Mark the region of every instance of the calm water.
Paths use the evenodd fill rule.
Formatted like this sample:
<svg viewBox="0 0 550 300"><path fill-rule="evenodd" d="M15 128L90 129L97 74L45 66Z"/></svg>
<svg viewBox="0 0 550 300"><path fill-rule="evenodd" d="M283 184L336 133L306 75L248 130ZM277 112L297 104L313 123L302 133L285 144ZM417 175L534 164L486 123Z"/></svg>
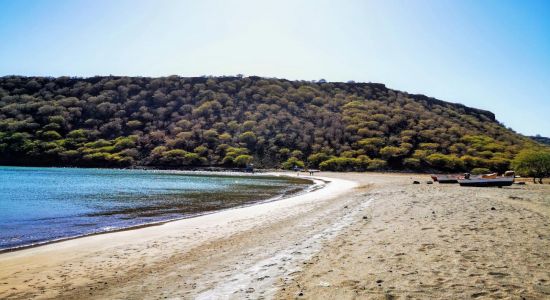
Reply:
<svg viewBox="0 0 550 300"><path fill-rule="evenodd" d="M231 176L186 174L162 171L87 169L43 168L0 167L0 249L10 248L134 226L148 223L192 216L216 210L245 205L291 193L304 189L309 185L309 181L279 177L255 176Z"/></svg>

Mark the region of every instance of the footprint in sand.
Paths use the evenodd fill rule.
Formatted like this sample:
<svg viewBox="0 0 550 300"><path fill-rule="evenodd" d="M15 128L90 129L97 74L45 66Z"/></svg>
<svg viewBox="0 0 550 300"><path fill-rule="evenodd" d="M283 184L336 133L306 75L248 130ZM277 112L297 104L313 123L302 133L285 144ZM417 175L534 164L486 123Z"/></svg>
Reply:
<svg viewBox="0 0 550 300"><path fill-rule="evenodd" d="M435 248L437 246L434 244L422 244L420 248L419 247L418 251L423 252L424 252L431 249Z"/></svg>
<svg viewBox="0 0 550 300"><path fill-rule="evenodd" d="M482 297L488 294L485 292L477 292L479 293L475 293L470 296L473 298L477 298Z"/></svg>
<svg viewBox="0 0 550 300"><path fill-rule="evenodd" d="M499 272L488 272L488 275L490 275L500 278L504 277L509 275L510 274Z"/></svg>

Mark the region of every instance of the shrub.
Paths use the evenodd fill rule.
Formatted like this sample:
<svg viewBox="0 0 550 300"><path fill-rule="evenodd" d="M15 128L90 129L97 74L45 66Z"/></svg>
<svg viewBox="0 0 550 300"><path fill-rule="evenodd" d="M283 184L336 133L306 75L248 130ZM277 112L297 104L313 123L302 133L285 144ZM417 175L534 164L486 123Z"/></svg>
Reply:
<svg viewBox="0 0 550 300"><path fill-rule="evenodd" d="M403 164L407 167L412 169L416 169L420 167L421 163L420 159L414 158L406 158L403 160Z"/></svg>
<svg viewBox="0 0 550 300"><path fill-rule="evenodd" d="M386 161L382 159L371 159L369 162L367 169L370 170L379 170L384 169L387 165L387 161Z"/></svg>
<svg viewBox="0 0 550 300"><path fill-rule="evenodd" d="M305 166L304 162L295 157L290 157L281 165L283 169L292 169L295 167L302 168L306 167Z"/></svg>
<svg viewBox="0 0 550 300"><path fill-rule="evenodd" d="M355 158L341 157L334 157L320 163L319 166L321 170L336 171L349 171L365 169L366 167L364 162L359 159Z"/></svg>
<svg viewBox="0 0 550 300"><path fill-rule="evenodd" d="M534 149L528 149L520 152L514 159L512 164L514 169L522 176L532 176L534 181L536 178L540 178L539 182L542 183L542 178L549 177L550 175L550 150L542 149L538 150Z"/></svg>
<svg viewBox="0 0 550 300"><path fill-rule="evenodd" d="M53 131L47 131L43 133L42 134L43 139L49 141L53 140L57 140L62 138L60 134L58 132L51 130Z"/></svg>
<svg viewBox="0 0 550 300"><path fill-rule="evenodd" d="M233 161L233 162L236 166L243 167L244 167L251 163L253 159L253 157L249 155L238 155Z"/></svg>
<svg viewBox="0 0 550 300"><path fill-rule="evenodd" d="M330 156L324 153L316 153L311 155L307 158L307 159L311 166L314 167L318 167L320 163L329 159L330 157Z"/></svg>
<svg viewBox="0 0 550 300"><path fill-rule="evenodd" d="M387 158L394 157L398 157L403 155L406 154L407 150L407 149L402 148L393 146L386 146L380 150L380 155L383 155L381 156Z"/></svg>
<svg viewBox="0 0 550 300"><path fill-rule="evenodd" d="M248 131L243 133L240 135L239 134L239 139L240 141L245 143L248 145L252 145L256 142L257 138L255 134L252 132Z"/></svg>
<svg viewBox="0 0 550 300"><path fill-rule="evenodd" d="M426 157L426 162L435 168L441 169L454 170L461 170L463 167L463 163L457 156L453 155L446 155L438 153L434 153Z"/></svg>

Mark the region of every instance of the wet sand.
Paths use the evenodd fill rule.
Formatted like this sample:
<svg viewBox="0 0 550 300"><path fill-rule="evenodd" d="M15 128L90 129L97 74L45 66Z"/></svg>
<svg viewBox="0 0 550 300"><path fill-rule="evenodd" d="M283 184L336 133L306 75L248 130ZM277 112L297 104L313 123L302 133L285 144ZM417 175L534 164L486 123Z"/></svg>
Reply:
<svg viewBox="0 0 550 300"><path fill-rule="evenodd" d="M336 231L326 225L315 227L319 223L326 221L331 213L338 213L339 209L332 201L350 192L358 184L352 181L331 179L324 188L290 198L173 222L151 227L86 237L13 252L0 254L0 299L58 298L69 299L154 299L168 296L178 298L215 297L236 292L248 296L251 287L256 287L257 293L274 293L273 281L283 275L283 270L271 262L278 258L284 259L290 268L309 258L308 254L321 244L311 233L324 229L329 234ZM263 280L257 281L257 272L264 272Z"/></svg>
<svg viewBox="0 0 550 300"><path fill-rule="evenodd" d="M323 173L318 175L332 181L323 189L296 197L135 230L93 236L0 255L0 299L58 298L69 299L161 299L165 298L204 299L259 299L263 298L352 299L432 298L449 299L478 298L544 299L550 296L550 185L530 185L499 189L493 188L461 188L455 185L426 185L427 175L360 174ZM420 180L422 185L411 185L412 180Z"/></svg>

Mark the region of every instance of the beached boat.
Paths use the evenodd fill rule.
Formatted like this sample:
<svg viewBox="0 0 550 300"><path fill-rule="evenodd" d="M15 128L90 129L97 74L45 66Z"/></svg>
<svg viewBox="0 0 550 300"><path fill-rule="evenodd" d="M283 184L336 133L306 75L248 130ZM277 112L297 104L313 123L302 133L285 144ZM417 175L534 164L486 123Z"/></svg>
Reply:
<svg viewBox="0 0 550 300"><path fill-rule="evenodd" d="M431 175L431 179L432 178L434 182L438 182L442 184L451 183L458 183L458 179L464 176L458 175L438 174L436 175Z"/></svg>
<svg viewBox="0 0 550 300"><path fill-rule="evenodd" d="M442 184L453 183L459 183L459 180L465 179L465 175L447 174L438 174L434 175L430 175L433 180ZM492 173L490 174L474 175L470 175L469 179L471 180L476 179L495 179L499 178L497 173Z"/></svg>
<svg viewBox="0 0 550 300"><path fill-rule="evenodd" d="M512 177L507 177L485 178L479 178L459 179L458 182L461 186L484 187L494 187L511 186L514 182L515 177L511 176Z"/></svg>

